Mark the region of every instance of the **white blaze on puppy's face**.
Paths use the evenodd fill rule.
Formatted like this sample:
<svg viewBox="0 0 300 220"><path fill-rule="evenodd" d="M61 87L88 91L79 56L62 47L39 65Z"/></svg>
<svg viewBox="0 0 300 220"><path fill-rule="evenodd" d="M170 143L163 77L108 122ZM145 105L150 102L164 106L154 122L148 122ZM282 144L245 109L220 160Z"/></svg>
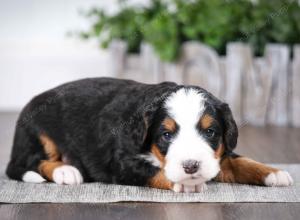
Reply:
<svg viewBox="0 0 300 220"><path fill-rule="evenodd" d="M187 185L192 185L209 180L215 177L220 170L219 159L215 158L215 153L207 141L200 134L197 130L197 125L205 109L205 99L203 95L194 89L181 89L174 93L166 100L165 105L168 113L176 122L179 128L178 132L171 142L166 155L165 174L167 178L173 182L186 184ZM186 161L197 161L199 165L199 169L193 173L186 173L183 164Z"/></svg>

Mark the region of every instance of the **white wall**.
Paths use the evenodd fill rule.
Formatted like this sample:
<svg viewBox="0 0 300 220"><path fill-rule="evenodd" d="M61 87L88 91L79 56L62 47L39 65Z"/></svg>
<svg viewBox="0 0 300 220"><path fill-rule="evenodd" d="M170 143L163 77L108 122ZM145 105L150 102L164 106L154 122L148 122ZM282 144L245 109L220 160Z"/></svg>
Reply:
<svg viewBox="0 0 300 220"><path fill-rule="evenodd" d="M77 39L67 37L66 34L70 30L87 28L89 23L79 15L78 9L86 9L94 5L106 8L113 12L116 8L115 1L93 0L0 0L0 111L20 110L33 96L45 90L67 81L86 77L109 76L108 54L104 51L98 48L96 42L83 42Z"/></svg>

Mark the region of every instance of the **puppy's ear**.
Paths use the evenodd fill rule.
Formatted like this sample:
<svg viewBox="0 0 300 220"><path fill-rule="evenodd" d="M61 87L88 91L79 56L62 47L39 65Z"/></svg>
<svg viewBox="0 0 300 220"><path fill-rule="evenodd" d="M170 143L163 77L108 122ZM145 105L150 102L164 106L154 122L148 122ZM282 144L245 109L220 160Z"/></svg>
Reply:
<svg viewBox="0 0 300 220"><path fill-rule="evenodd" d="M127 146L131 146L132 149L137 148L135 149L140 149L141 146L145 145L148 140L149 134L149 129L152 124L153 119L156 109L156 105L152 104L149 108L149 106L144 106L136 112L131 115L124 125L120 131L121 138L122 140L122 144L126 144Z"/></svg>
<svg viewBox="0 0 300 220"><path fill-rule="evenodd" d="M224 126L224 130L223 137L225 147L225 151L230 152L236 147L237 143L238 133L238 129L236 123L234 119L231 111L227 103L222 103L219 107Z"/></svg>
<svg viewBox="0 0 300 220"><path fill-rule="evenodd" d="M149 122L150 124L149 118L145 115L140 115L132 117L132 124L126 128L124 132L126 135L127 142L132 142L133 145L137 147L139 147L143 145L147 137L149 128Z"/></svg>

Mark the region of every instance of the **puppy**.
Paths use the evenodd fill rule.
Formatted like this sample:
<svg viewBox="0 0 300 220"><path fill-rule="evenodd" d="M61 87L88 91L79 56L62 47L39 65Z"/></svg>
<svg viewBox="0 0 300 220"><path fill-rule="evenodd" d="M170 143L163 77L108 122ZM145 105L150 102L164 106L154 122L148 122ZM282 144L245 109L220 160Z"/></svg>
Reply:
<svg viewBox="0 0 300 220"><path fill-rule="evenodd" d="M11 157L6 173L10 178L27 182L38 183L49 181L59 184L79 184L85 182L99 182L150 187L173 190L177 192L202 192L206 187L205 183L210 180L224 182L273 186L287 186L292 184L293 180L287 172L270 167L234 153L238 136L238 130L229 107L201 87L179 85L169 82L150 85L128 80L123 80L108 78L94 78L71 82L45 92L32 99L25 107L21 113L17 123Z"/></svg>

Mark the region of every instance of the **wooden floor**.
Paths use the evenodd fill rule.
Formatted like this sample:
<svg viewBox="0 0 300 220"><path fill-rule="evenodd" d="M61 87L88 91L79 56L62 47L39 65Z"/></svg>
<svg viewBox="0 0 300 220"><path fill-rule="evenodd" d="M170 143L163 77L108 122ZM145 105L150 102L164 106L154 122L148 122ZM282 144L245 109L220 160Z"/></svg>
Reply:
<svg viewBox="0 0 300 220"><path fill-rule="evenodd" d="M169 219L179 220L186 219L273 219L278 219L283 220L296 219L300 219L300 203L201 203L134 203L94 204L0 204L0 219L51 219L118 219L123 220L127 219L131 220L140 219L158 220ZM240 136L238 146L236 152L243 155L246 155L262 162L271 163L300 163L300 129L286 128L276 128L272 127L266 128L245 127L240 128ZM0 113L0 166L4 167L8 161L14 128L17 115L16 113Z"/></svg>

